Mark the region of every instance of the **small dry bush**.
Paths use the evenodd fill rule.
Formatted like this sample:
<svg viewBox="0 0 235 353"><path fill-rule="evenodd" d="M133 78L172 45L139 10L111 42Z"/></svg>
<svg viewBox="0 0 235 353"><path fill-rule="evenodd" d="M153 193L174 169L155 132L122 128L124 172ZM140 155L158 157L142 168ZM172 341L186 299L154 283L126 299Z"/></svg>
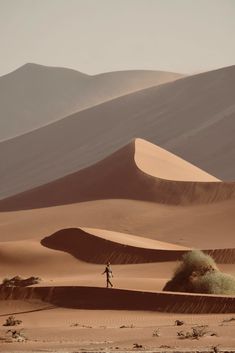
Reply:
<svg viewBox="0 0 235 353"><path fill-rule="evenodd" d="M24 335L22 330L8 330L7 333L6 333L12 342L25 342L27 339Z"/></svg>
<svg viewBox="0 0 235 353"><path fill-rule="evenodd" d="M208 330L208 326L204 325L200 326L196 326L191 328L191 331L183 331L177 332L178 338L183 339L197 339L197 340L205 336L217 336L217 334Z"/></svg>
<svg viewBox="0 0 235 353"><path fill-rule="evenodd" d="M175 320L175 326L180 326L184 325L184 321L180 320Z"/></svg>
<svg viewBox="0 0 235 353"><path fill-rule="evenodd" d="M118 328L124 329L122 328L134 328L134 325L132 324L130 325L122 325Z"/></svg>
<svg viewBox="0 0 235 353"><path fill-rule="evenodd" d="M12 330L12 329L5 332L5 336L1 336L0 339L0 343L8 343L19 342L23 342L27 341L27 339L24 334L22 330Z"/></svg>
<svg viewBox="0 0 235 353"><path fill-rule="evenodd" d="M4 278L0 287L24 287L36 284L40 282L42 280L38 277L32 276L28 278L25 279L20 277L21 276L16 276L10 279L6 278Z"/></svg>
<svg viewBox="0 0 235 353"><path fill-rule="evenodd" d="M183 255L182 259L182 263L177 268L173 277L165 286L162 290L169 291L189 292L196 293L219 294L235 294L235 278L229 275L223 273L219 271L215 262L212 257L198 250L194 250Z"/></svg>
<svg viewBox="0 0 235 353"><path fill-rule="evenodd" d="M6 320L6 322L2 325L5 326L14 326L19 325L23 322L20 320L15 319L15 317L13 316L9 316Z"/></svg>
<svg viewBox="0 0 235 353"><path fill-rule="evenodd" d="M160 337L160 332L159 328L158 328L154 330L152 336L155 337Z"/></svg>

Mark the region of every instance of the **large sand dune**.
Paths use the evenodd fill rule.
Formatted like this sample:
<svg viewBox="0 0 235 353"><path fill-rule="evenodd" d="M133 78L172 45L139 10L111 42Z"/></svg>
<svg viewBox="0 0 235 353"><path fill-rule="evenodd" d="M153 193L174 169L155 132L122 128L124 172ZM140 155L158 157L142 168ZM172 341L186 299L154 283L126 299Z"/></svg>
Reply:
<svg viewBox="0 0 235 353"><path fill-rule="evenodd" d="M92 76L73 70L64 68L50 67L34 64L26 64L15 71L0 78L0 141L14 137L48 124L73 113L109 100L135 91L167 82L183 77L179 74L157 71L127 71L106 73Z"/></svg>
<svg viewBox="0 0 235 353"><path fill-rule="evenodd" d="M97 164L88 168L53 182L1 201L0 206L0 211L6 211L44 207L81 202L100 199L130 199L157 202L159 203L177 205L214 203L235 198L235 183L222 182L190 164L171 154L143 140L137 139Z"/></svg>
<svg viewBox="0 0 235 353"><path fill-rule="evenodd" d="M133 138L142 137L154 143L170 150L203 169L221 179L235 179L234 165L231 161L235 159L234 150L234 113L235 71L234 67L226 68L182 79L156 87L143 90L108 102L68 117L55 123L20 137L1 143L0 148L1 182L0 197L3 198L54 180L92 164L108 155L127 143Z"/></svg>

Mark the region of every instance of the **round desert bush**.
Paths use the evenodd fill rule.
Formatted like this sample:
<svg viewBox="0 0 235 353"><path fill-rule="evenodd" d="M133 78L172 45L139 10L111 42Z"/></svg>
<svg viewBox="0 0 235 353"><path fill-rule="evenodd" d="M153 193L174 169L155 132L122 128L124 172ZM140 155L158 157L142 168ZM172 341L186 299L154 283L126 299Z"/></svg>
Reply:
<svg viewBox="0 0 235 353"><path fill-rule="evenodd" d="M220 294L235 294L235 278L229 275L223 273L219 271L215 262L212 257L206 254L199 250L194 250L183 255L181 263L176 270L172 279L168 282L166 284L163 290L170 291L188 292L197 293Z"/></svg>
<svg viewBox="0 0 235 353"><path fill-rule="evenodd" d="M232 295L235 294L235 278L232 276L228 274L223 273L219 271L215 271L215 272L208 273L203 276L199 277L197 281L195 281L195 291L199 293L218 294Z"/></svg>
<svg viewBox="0 0 235 353"><path fill-rule="evenodd" d="M194 250L187 253L182 256L182 262L176 270L175 273L175 277L179 274L190 275L194 272L202 271L211 270L218 270L218 269L215 262L212 257L206 254L199 250Z"/></svg>

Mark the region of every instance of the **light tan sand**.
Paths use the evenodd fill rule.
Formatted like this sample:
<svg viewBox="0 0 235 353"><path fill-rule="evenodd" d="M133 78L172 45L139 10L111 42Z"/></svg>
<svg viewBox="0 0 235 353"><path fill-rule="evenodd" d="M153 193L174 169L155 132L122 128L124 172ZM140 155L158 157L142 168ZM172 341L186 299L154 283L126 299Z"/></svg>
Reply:
<svg viewBox="0 0 235 353"><path fill-rule="evenodd" d="M0 212L0 273L2 277L18 275L26 276L35 275L42 277L42 282L34 288L0 289L0 307L11 298L12 312L23 310L17 300L24 299L35 312L23 313L33 321L39 320L36 325L26 324L25 329L31 341L23 345L27 350L54 348L78 349L118 347L125 350L133 348L134 340L150 349L166 344L174 347L201 348L219 344L230 348L234 344L232 323L227 330L220 326L222 316L206 316L202 313L235 313L235 297L162 293L161 289L172 275L180 254L192 247L215 250L214 256L218 256L220 269L234 275L234 206L233 183L224 183L142 140L136 140L125 148L89 169L2 202L1 209L20 209L16 211ZM210 328L219 331L219 337L206 337L198 341L179 340L176 335L179 328L174 326L174 315L169 316L168 312L179 312L177 318L188 320L187 330L196 317L196 323L208 322ZM105 289L105 277L101 274L108 259L112 262L115 289ZM69 319L78 315L82 326L88 318L87 312L90 316L92 329L66 326ZM162 333L159 339L152 336L154 328L149 323L152 319L160 325ZM135 329L120 329L119 320L134 321ZM109 315L111 324L105 329L95 322L105 321ZM18 349L19 344L3 344L4 349ZM154 160L161 165L161 176L156 175L158 168L153 167ZM182 181L182 176L190 178L195 177L196 181ZM95 200L98 195L105 195L107 200ZM51 309L51 304L68 309ZM94 311L83 311L78 309L97 309ZM184 172L180 175L178 170L180 166ZM35 300L40 301L34 309ZM143 319L142 327L138 320ZM119 195L119 199L114 199L115 195ZM169 180L160 179L168 176ZM111 179L115 184L109 185Z"/></svg>
<svg viewBox="0 0 235 353"><path fill-rule="evenodd" d="M103 349L110 351L127 351L132 350L134 343L142 344L147 351L195 351L211 351L211 346L217 346L221 349L231 349L235 347L234 334L234 322L225 323L221 326L222 321L232 317L228 314L194 315L172 314L164 314L151 312L133 311L119 311L81 310L57 308L38 301L29 302L15 301L8 301L6 302L0 302L0 324L4 323L6 319L10 314L15 313L17 318L23 321L22 327L26 337L29 339L26 343L9 343L1 344L1 352L5 351L9 352L18 351L34 351L38 350L72 352L81 350L86 351L92 350L99 351ZM197 325L208 325L208 330L216 332L219 336L205 337L199 340L179 340L176 333L182 330L188 330ZM173 325L176 319L183 320L186 325L179 327ZM153 337L153 332L159 328L160 337ZM0 327L0 336L5 335L6 328ZM169 348L159 348L164 345ZM127 326L127 328L119 328L122 326ZM119 350L114 348L119 346Z"/></svg>
<svg viewBox="0 0 235 353"><path fill-rule="evenodd" d="M146 202L130 200L101 200L70 205L15 212L6 212L0 213L0 237L1 241L10 241L25 239L41 239L59 230L72 227L76 228L80 226L85 227L98 228L133 234L158 240L178 244L183 246L210 249L212 244L213 238L213 248L235 248L234 234L235 220L234 214L235 204L234 200L207 205L185 206L182 207L156 204L150 202Z"/></svg>
<svg viewBox="0 0 235 353"><path fill-rule="evenodd" d="M170 180L185 181L205 182L220 181L218 179L200 169L186 161L155 145L142 139L135 139L135 152L134 157L137 167L144 172L148 174L157 178Z"/></svg>
<svg viewBox="0 0 235 353"><path fill-rule="evenodd" d="M106 240L121 244L139 248L161 250L189 250L189 248L188 248L174 244L167 243L155 240L153 240L137 236L128 234L101 229L87 228L81 228L81 230L87 233Z"/></svg>

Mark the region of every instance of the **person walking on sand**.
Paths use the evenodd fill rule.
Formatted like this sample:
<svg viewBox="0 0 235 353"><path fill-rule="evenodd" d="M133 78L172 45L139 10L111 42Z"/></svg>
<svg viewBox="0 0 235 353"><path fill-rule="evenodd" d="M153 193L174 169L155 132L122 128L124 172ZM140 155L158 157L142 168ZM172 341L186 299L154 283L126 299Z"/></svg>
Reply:
<svg viewBox="0 0 235 353"><path fill-rule="evenodd" d="M113 277L112 268L111 270L110 262L107 262L104 272L101 274L106 274L106 286L108 289L109 285L112 287L113 287L113 285L110 280L111 277Z"/></svg>

